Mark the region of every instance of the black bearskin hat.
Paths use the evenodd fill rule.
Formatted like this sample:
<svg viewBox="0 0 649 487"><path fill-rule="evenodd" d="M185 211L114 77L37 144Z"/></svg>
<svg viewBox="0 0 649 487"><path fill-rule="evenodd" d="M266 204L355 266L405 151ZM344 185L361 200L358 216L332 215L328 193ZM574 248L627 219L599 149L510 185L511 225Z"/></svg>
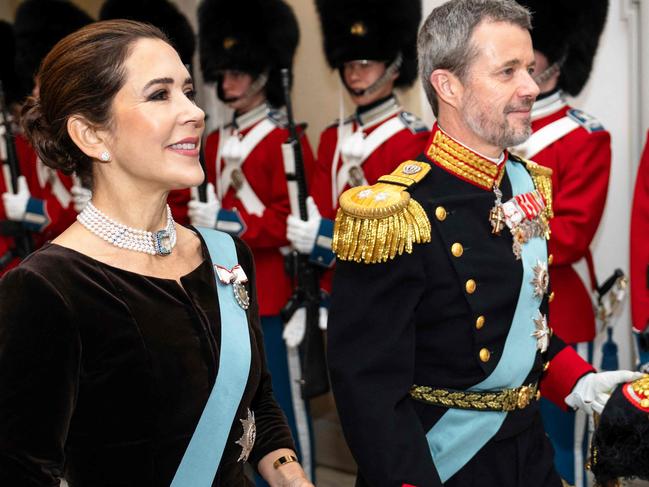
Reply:
<svg viewBox="0 0 649 487"><path fill-rule="evenodd" d="M399 70L400 74L395 82L395 86L410 86L417 77L417 51L416 46L418 29L421 18L421 0L316 0L316 5L319 13L324 41L324 49L328 64L335 69L340 69L344 62L363 59L384 61L389 64L401 53L402 62Z"/></svg>
<svg viewBox="0 0 649 487"><path fill-rule="evenodd" d="M6 104L10 104L15 101L16 77L14 68L15 56L15 40L12 26L8 22L0 21L0 46L3 46L0 50L0 79L3 84Z"/></svg>
<svg viewBox="0 0 649 487"><path fill-rule="evenodd" d="M16 44L16 71L19 81L20 94L21 98L29 94L33 88L33 80L43 59L59 40L84 26L93 22L92 18L82 10L67 0L26 0L17 8L14 25Z"/></svg>
<svg viewBox="0 0 649 487"><path fill-rule="evenodd" d="M518 0L519 3L529 8L532 13L532 37L534 48L544 54L550 63L561 62L561 72L558 83L559 87L572 96L577 96L588 81L599 42L606 20L608 9L608 0Z"/></svg>
<svg viewBox="0 0 649 487"><path fill-rule="evenodd" d="M608 401L603 411L597 428L594 434L591 447L591 469L599 485L607 487L619 478L637 478L649 481L649 375L638 380L618 386Z"/></svg>
<svg viewBox="0 0 649 487"><path fill-rule="evenodd" d="M168 37L178 52L183 63L191 66L195 47L195 35L189 22L176 6L167 0L106 0L101 8L99 16L100 20L127 19L151 24L163 31Z"/></svg>
<svg viewBox="0 0 649 487"><path fill-rule="evenodd" d="M221 71L226 69L239 70L250 74L255 78L263 72L268 72L268 80L265 87L266 98L271 105L277 107L285 105L280 72L281 68L291 68L299 39L299 29L293 10L281 0L203 0L198 10L199 24L199 48L201 67L205 81L211 82L216 81L219 98L224 100L220 87Z"/></svg>

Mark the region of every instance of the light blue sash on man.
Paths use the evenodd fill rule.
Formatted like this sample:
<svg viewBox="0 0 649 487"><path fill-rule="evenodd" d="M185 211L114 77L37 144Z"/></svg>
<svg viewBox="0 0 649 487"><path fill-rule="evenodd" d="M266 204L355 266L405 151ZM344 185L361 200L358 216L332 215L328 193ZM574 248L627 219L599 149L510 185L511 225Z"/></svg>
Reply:
<svg viewBox="0 0 649 487"><path fill-rule="evenodd" d="M246 313L236 302L232 286L221 282L215 275L221 319L221 339L219 365L216 380L200 419L172 482L171 487L210 487L216 475L227 440L248 380L251 358L251 349L248 322ZM238 262L234 241L230 235L215 230L198 228L207 245L212 262L228 269L233 268Z"/></svg>
<svg viewBox="0 0 649 487"><path fill-rule="evenodd" d="M493 372L483 381L469 388L469 390L480 391L496 390L521 386L531 369L536 354L537 340L532 335L535 329L534 318L538 318L540 300L534 296L534 289L531 283L533 279L533 268L538 261L547 262L547 249L545 240L537 236L522 246L522 258L523 276L518 300L510 330L506 340L501 358ZM431 429L426 435L434 463L442 482L445 482L470 461L473 457L499 430L506 417L507 412L449 409ZM506 161L506 171L511 183L514 195L530 192L535 189L532 179L522 164Z"/></svg>

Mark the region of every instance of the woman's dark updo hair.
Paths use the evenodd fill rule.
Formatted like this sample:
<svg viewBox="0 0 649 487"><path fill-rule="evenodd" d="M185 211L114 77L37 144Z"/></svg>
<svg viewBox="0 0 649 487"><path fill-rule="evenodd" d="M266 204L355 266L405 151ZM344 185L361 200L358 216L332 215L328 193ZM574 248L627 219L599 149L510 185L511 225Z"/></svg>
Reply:
<svg viewBox="0 0 649 487"><path fill-rule="evenodd" d="M98 128L107 127L111 119L111 108L114 97L124 84L126 75L124 64L134 43L143 38L159 39L171 45L167 37L157 28L149 24L125 20L114 20L92 23L69 35L56 44L43 61L37 75L39 82L39 98L29 97L22 110L22 122L23 130L43 162L50 167L68 174L76 172L83 181L91 180L93 159L82 152L72 140L67 132L67 120L74 115L80 116Z"/></svg>

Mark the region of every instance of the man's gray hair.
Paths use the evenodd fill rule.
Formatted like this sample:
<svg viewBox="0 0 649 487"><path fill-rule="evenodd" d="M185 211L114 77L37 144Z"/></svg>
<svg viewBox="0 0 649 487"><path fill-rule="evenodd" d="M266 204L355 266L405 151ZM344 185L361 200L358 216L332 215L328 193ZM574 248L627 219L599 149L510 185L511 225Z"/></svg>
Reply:
<svg viewBox="0 0 649 487"><path fill-rule="evenodd" d="M472 60L478 53L478 46L471 44L471 37L474 30L481 21L506 22L519 26L524 29L531 30L531 14L527 9L513 0L451 0L432 11L420 29L418 37L418 61L420 78L430 104L436 117L438 110L438 101L436 92L430 82L431 73L437 69L447 69L464 81Z"/></svg>

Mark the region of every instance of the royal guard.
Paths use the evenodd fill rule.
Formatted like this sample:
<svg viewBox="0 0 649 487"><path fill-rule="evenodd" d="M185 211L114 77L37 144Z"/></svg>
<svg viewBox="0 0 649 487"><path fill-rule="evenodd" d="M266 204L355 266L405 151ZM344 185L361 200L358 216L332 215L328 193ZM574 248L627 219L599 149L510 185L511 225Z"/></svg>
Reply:
<svg viewBox="0 0 649 487"><path fill-rule="evenodd" d="M18 124L14 124L15 134L14 142L21 175L17 180L17 188L11 188L10 180L4 175L0 184L2 203L0 210L0 220L16 222L30 233L32 251L55 237L71 224L90 197L89 192L78 185L74 185L71 177L46 167L38 158L26 139L19 133ZM68 34L93 21L91 17L70 2L62 0L27 0L20 5L16 12L14 27L16 52L17 102L31 94L38 96L38 82L34 78L42 59L57 42ZM15 259L10 266L17 264Z"/></svg>
<svg viewBox="0 0 649 487"><path fill-rule="evenodd" d="M205 201L199 199L197 190L193 188L188 214L193 225L212 227L241 236L253 251L257 272L257 290L268 363L272 376L274 392L289 421L305 471L313 478L314 466L311 422L308 406L301 398L299 388L299 371L295 370L283 337L284 324L279 311L286 305L293 287L284 265L284 250L290 244L286 238L286 221L290 211L290 205L283 147L289 137L281 72L282 68L291 68L299 37L298 25L292 9L281 0L246 0L234 2L223 0L204 0L199 7L199 39L201 68L205 81L215 83L218 97L233 113L232 121L209 135L206 140L205 155L208 182ZM314 165L312 150L301 126L299 138L307 174L311 172ZM259 477L256 485L267 485Z"/></svg>
<svg viewBox="0 0 649 487"><path fill-rule="evenodd" d="M636 339L638 356L637 361L640 369L649 373L649 244L646 239L649 234L649 132L638 170L636 180L631 219L630 256L630 289L633 331Z"/></svg>
<svg viewBox="0 0 649 487"><path fill-rule="evenodd" d="M183 63L188 66L189 71L193 74L193 60L196 44L194 32L186 16L171 2L167 0L106 0L100 9L99 20L126 19L149 23L161 29L168 37L178 52ZM173 190L168 197L168 202L171 208L176 222L186 225L190 222L187 213L187 204L189 200L189 192L185 190Z"/></svg>
<svg viewBox="0 0 649 487"><path fill-rule="evenodd" d="M316 169L309 189L314 201L309 202L309 220L305 221L289 216L288 238L296 249L311 256L311 261L323 267L330 267L334 261L331 245L333 222L340 194L346 189L363 184L374 184L380 176L393 170L399 161L414 157L422 151L429 135L429 130L421 120L401 107L394 92L395 88L408 88L415 81L417 73L416 38L421 15L421 2L417 0L379 0L370 3L362 0L316 0L320 18L326 58L331 68L338 70L342 84L357 108L353 115L345 119L341 118L322 132L319 143ZM323 281L323 288L329 291L330 272Z"/></svg>
<svg viewBox="0 0 649 487"><path fill-rule="evenodd" d="M606 201L611 163L611 145L610 134L597 119L570 105L566 97L579 95L588 80L599 41L607 17L608 1L574 2L525 0L520 2L533 12L532 36L536 63L534 77L541 91L532 109L532 136L523 144L511 150L517 154L552 170L554 217L549 225L551 230L549 270L552 287L550 310L553 327L561 338L573 346L582 357L592 363L596 326L592 296L596 282L590 246L600 223ZM566 414L548 401L542 401L542 408L545 425L556 452L556 462L559 472L567 482L578 487L586 486L584 460L587 453L587 418L582 413ZM574 267L580 260L583 264L585 283Z"/></svg>

